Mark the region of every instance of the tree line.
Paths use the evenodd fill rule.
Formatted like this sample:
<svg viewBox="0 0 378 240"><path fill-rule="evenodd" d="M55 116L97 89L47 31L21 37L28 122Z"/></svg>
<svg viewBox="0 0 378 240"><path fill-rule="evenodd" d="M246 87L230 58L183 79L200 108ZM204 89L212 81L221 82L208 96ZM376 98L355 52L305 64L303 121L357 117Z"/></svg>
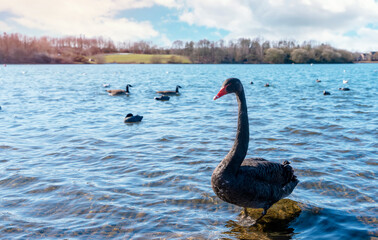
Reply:
<svg viewBox="0 0 378 240"><path fill-rule="evenodd" d="M170 47L159 47L151 42L145 41L115 43L110 39L106 39L102 37L91 38L87 38L83 35L56 38L48 37L30 37L16 33L9 34L3 33L0 37L0 63L53 63L57 64L68 63L90 63L92 57L100 54L117 53L160 54L172 54L186 56L194 63L272 63L276 64L281 63L350 63L355 61L360 54L334 48L327 44L310 41L299 43L292 40L270 41L264 40L260 38L242 38L232 41L210 41L206 39L200 40L196 42L176 40Z"/></svg>

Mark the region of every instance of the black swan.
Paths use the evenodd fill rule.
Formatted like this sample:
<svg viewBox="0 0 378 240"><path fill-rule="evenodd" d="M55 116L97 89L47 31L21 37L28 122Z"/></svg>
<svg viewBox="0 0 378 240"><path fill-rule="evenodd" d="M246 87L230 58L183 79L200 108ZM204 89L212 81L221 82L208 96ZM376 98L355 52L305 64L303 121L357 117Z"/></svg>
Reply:
<svg viewBox="0 0 378 240"><path fill-rule="evenodd" d="M267 83L263 86L268 87L271 85L268 83Z"/></svg>
<svg viewBox="0 0 378 240"><path fill-rule="evenodd" d="M248 217L247 208L263 208L262 216L255 220L255 223L263 217L272 205L281 199L290 195L299 182L296 177L290 164L287 160L283 164L270 162L262 158L254 158L244 159L247 153L249 141L249 127L247 107L243 86L239 79L233 78L229 78L224 82L220 91L214 98L215 100L229 93L235 93L238 104L238 124L235 142L232 148L226 156L215 169L211 178L211 182L213 190L218 197L224 201L244 208L245 217Z"/></svg>
<svg viewBox="0 0 378 240"><path fill-rule="evenodd" d="M177 95L181 94L179 92L179 88L183 88L181 86L177 85L176 87L176 91L158 91L155 93L166 95Z"/></svg>
<svg viewBox="0 0 378 240"><path fill-rule="evenodd" d="M128 88L133 86L129 84L126 85L126 90L119 89L113 90L106 90L109 94L110 95L112 96L126 94L126 95L130 94L129 90L130 89Z"/></svg>
<svg viewBox="0 0 378 240"><path fill-rule="evenodd" d="M155 97L154 99L156 100L163 101L167 101L171 98L168 96L163 95L159 97Z"/></svg>
<svg viewBox="0 0 378 240"><path fill-rule="evenodd" d="M124 123L129 123L140 122L143 118L143 116L137 115L135 116L131 113L129 113L129 115L128 113L124 119Z"/></svg>
<svg viewBox="0 0 378 240"><path fill-rule="evenodd" d="M330 92L324 90L323 93L323 95L330 95Z"/></svg>
<svg viewBox="0 0 378 240"><path fill-rule="evenodd" d="M322 81L318 79L317 80L316 78L316 82L319 83Z"/></svg>

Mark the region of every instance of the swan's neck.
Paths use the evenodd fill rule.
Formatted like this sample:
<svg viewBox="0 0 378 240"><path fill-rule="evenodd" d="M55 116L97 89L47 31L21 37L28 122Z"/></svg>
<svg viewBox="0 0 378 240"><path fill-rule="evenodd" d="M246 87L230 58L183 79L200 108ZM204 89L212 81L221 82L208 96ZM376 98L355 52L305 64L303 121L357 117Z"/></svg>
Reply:
<svg viewBox="0 0 378 240"><path fill-rule="evenodd" d="M126 89L126 93L129 93L129 86L127 84Z"/></svg>
<svg viewBox="0 0 378 240"><path fill-rule="evenodd" d="M178 91L179 87L177 85L176 88L176 93L178 93L179 89Z"/></svg>
<svg viewBox="0 0 378 240"><path fill-rule="evenodd" d="M242 92L236 93L238 104L238 123L236 137L235 141L233 146L229 152L219 165L219 167L224 168L219 170L228 175L229 174L236 176L240 166L242 163L247 153L249 141L249 126L247 108L244 91L242 88Z"/></svg>

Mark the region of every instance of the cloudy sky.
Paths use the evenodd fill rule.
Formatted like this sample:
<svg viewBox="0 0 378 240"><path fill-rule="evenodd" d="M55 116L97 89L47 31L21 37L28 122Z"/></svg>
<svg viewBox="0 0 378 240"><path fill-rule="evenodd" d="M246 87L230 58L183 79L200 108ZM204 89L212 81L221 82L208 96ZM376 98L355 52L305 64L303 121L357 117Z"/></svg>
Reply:
<svg viewBox="0 0 378 240"><path fill-rule="evenodd" d="M319 43L328 43L335 47L352 51L367 51L378 50L378 0L0 0L0 32L19 33L31 36L50 36L57 37L71 35L77 36L81 34L87 37L101 36L110 38L116 41L134 41L143 40L150 41L161 46L170 46L173 41L178 40L186 41L191 40L197 41L205 38L209 40L234 40L240 37L254 38L258 37L272 41L285 39L298 41L313 40Z"/></svg>

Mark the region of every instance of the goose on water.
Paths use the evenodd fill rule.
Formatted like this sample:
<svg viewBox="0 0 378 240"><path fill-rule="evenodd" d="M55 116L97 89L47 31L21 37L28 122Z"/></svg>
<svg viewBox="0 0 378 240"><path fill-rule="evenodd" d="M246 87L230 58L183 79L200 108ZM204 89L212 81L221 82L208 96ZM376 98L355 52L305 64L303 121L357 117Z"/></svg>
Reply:
<svg viewBox="0 0 378 240"><path fill-rule="evenodd" d="M113 96L118 95L122 95L124 94L128 95L130 94L129 89L129 87L132 87L132 85L128 84L127 83L126 88L125 90L120 89L112 90L106 90L109 94L109 95Z"/></svg>
<svg viewBox="0 0 378 240"><path fill-rule="evenodd" d="M157 91L156 93L164 95L177 95L181 94L179 92L179 88L183 88L182 87L178 85L177 84L176 89L175 91Z"/></svg>

